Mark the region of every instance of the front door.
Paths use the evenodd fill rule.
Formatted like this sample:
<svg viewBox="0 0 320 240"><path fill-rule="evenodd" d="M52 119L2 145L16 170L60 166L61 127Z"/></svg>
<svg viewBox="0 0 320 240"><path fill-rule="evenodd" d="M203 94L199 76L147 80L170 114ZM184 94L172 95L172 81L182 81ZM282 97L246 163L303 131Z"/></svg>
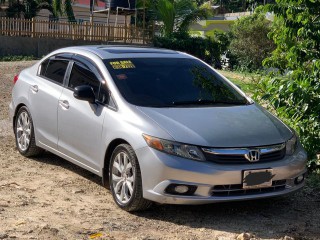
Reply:
<svg viewBox="0 0 320 240"><path fill-rule="evenodd" d="M98 76L85 64L75 61L73 64L69 79L68 86L63 91L59 100L58 115L58 136L59 134L58 147L59 151L69 157L69 160L93 172L98 172L101 155L101 148L103 144L102 138L103 123L106 110L104 106L98 103L98 96L101 83ZM82 85L87 85L91 86L95 93L97 99L97 103L91 104L89 102L76 99L73 95L74 91L74 88Z"/></svg>

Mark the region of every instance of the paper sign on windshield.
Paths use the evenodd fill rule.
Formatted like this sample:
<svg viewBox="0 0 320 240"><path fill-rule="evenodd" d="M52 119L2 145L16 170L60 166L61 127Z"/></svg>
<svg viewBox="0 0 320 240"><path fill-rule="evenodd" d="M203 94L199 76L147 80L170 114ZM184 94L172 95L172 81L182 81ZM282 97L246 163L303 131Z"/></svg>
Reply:
<svg viewBox="0 0 320 240"><path fill-rule="evenodd" d="M131 69L135 68L135 65L129 60L124 60L120 61L116 61L110 62L110 64L113 68L114 69Z"/></svg>

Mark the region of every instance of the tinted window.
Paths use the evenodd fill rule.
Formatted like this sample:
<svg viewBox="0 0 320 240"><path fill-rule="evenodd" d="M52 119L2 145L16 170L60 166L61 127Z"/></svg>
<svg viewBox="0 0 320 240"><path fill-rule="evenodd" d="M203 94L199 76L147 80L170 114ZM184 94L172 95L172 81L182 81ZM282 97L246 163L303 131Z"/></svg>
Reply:
<svg viewBox="0 0 320 240"><path fill-rule="evenodd" d="M230 105L247 104L247 100L214 71L206 65L197 60L191 59L159 58L135 58L133 59L126 59L104 60L105 64L124 98L129 102L136 105L143 106L159 107L182 106L182 105L189 106L226 104Z"/></svg>
<svg viewBox="0 0 320 240"><path fill-rule="evenodd" d="M47 69L48 63L49 63L49 59L48 59L44 61L43 61L40 68L40 73L38 73L42 76L44 76Z"/></svg>
<svg viewBox="0 0 320 240"><path fill-rule="evenodd" d="M98 101L104 104L106 104L113 108L116 108L116 105L113 99L112 99L110 91L109 91L105 85L102 85L100 90L99 97Z"/></svg>
<svg viewBox="0 0 320 240"><path fill-rule="evenodd" d="M100 84L100 82L95 74L83 64L75 62L72 69L70 77L68 86L73 89L78 86L85 85L91 86L95 93L97 99L98 97L99 90Z"/></svg>
<svg viewBox="0 0 320 240"><path fill-rule="evenodd" d="M50 79L60 84L63 84L63 82L67 67L69 62L66 60L56 60L52 59L54 60L50 60L47 66L45 73L42 72L42 68L41 66L41 74L49 79Z"/></svg>

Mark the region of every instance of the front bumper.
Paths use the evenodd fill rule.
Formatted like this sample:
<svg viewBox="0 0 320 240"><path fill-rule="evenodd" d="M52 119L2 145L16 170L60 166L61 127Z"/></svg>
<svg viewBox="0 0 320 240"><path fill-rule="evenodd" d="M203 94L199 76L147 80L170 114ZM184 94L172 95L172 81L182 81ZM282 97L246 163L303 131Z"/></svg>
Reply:
<svg viewBox="0 0 320 240"><path fill-rule="evenodd" d="M148 199L155 202L167 204L199 204L254 199L272 197L283 195L296 191L304 186L304 181L299 183L295 182L296 177L306 174L306 166L307 156L301 145L300 145L294 155L290 156L285 156L283 160L261 163L235 164L218 164L206 161L202 162L190 160L174 156L146 147L136 150L140 165L142 177L143 193L144 198ZM243 171L248 170L254 170L256 169L272 169L274 176L272 180L276 183L281 182L282 186L273 190L267 191L263 188L245 192L242 188ZM186 196L166 193L166 188L171 184L176 184L196 186L196 191L191 195ZM221 186L232 188L239 186L238 193L226 191L222 194L216 195L213 191L217 186L221 188Z"/></svg>

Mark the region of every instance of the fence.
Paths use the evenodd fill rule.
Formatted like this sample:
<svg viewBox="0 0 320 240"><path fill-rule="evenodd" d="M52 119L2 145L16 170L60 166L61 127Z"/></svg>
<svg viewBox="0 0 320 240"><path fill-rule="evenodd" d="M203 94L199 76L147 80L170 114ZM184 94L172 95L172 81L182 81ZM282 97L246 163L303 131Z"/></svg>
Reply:
<svg viewBox="0 0 320 240"><path fill-rule="evenodd" d="M0 35L11 36L23 36L37 38L43 38L45 37L63 39L110 42L133 43L138 43L143 44L151 42L154 32L153 30L136 27L129 25L128 26L120 25L115 26L113 25L93 23L86 22L82 23L78 23L55 21L46 21L35 19L24 19L0 18Z"/></svg>

